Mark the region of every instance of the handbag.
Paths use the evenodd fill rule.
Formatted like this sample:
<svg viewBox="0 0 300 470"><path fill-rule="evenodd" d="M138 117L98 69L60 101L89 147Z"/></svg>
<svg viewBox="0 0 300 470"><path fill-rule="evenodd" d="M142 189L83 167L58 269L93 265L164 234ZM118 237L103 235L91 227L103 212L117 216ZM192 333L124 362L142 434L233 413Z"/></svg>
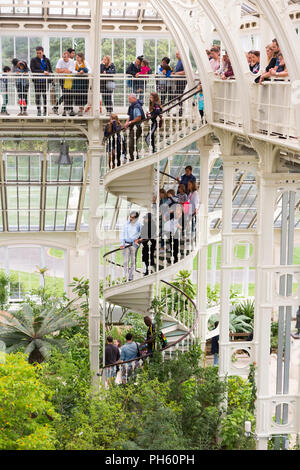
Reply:
<svg viewBox="0 0 300 470"><path fill-rule="evenodd" d="M107 90L109 91L113 91L115 89L116 85L114 81L107 81L106 86Z"/></svg>
<svg viewBox="0 0 300 470"><path fill-rule="evenodd" d="M137 348L137 357L138 359L141 358L141 353L139 347L137 343L135 343Z"/></svg>
<svg viewBox="0 0 300 470"><path fill-rule="evenodd" d="M183 208L184 214L189 214L190 210L190 205L191 205L189 200L185 201L183 204Z"/></svg>
<svg viewBox="0 0 300 470"><path fill-rule="evenodd" d="M70 90L71 88L72 90L73 82L72 78L66 78L64 81L64 89Z"/></svg>

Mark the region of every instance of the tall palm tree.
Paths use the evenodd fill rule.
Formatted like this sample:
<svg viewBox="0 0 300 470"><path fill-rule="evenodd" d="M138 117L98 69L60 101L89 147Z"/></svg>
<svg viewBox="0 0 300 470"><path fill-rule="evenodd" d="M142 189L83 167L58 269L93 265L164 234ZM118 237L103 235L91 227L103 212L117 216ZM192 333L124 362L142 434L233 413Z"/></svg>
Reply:
<svg viewBox="0 0 300 470"><path fill-rule="evenodd" d="M28 363L40 363L44 361L50 350L51 346L56 346L62 349L65 343L64 340L55 337L61 331L78 325L78 318L70 308L71 302L63 308L56 304L48 306L43 305L39 313L35 313L29 304L24 304L19 312L0 312L0 340L6 344L6 352L13 352L17 350L24 350L24 353L29 355Z"/></svg>

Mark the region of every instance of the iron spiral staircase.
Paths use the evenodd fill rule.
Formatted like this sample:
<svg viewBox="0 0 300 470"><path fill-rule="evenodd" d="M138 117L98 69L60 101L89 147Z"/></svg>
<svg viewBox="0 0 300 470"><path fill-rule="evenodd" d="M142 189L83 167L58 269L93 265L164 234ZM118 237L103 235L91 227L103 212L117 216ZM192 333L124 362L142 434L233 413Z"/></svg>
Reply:
<svg viewBox="0 0 300 470"><path fill-rule="evenodd" d="M136 269L133 280L125 282L122 251L129 249L127 245L123 250L119 247L106 247L104 255L104 288L103 292L105 301L143 315L152 314L151 307L154 298L161 300L163 307L162 330L169 344L163 350L163 357L171 357L176 350L186 351L197 336L199 313L196 305L188 295L172 283L172 279L180 270L190 269L199 249L200 238L198 218L196 223L191 222L179 238L176 253L173 240L164 238L163 244L161 236L156 238L155 262L146 276L141 269ZM160 163L178 151L211 132L210 126L203 122L197 109L191 105L196 87L163 106L162 125L156 129L154 145L147 145L145 139L151 128L151 121L147 117L141 124L141 135L138 141L138 149L135 145L133 158L129 158L127 144L130 138L129 129L123 129L106 139L106 169L104 179L104 187L107 192L153 212L153 200L154 188L159 189ZM122 157L118 160L112 149L118 146L118 138L122 146ZM139 247L137 259L141 262L142 248ZM148 251L150 266L150 245ZM136 361L128 361L129 366ZM136 128L132 131L136 136ZM159 209L155 208L157 215ZM183 113L179 112L183 108Z"/></svg>

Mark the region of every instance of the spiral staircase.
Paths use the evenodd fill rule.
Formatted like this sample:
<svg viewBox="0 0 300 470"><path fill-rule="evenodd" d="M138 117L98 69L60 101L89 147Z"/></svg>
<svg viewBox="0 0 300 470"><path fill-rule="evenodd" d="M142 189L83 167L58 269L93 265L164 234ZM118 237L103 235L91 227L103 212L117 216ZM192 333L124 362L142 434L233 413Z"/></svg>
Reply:
<svg viewBox="0 0 300 470"><path fill-rule="evenodd" d="M164 309L162 330L167 338L168 346L164 350L164 354L168 353L172 355L175 349L185 350L197 335L198 317L199 313L195 304L186 294L172 284L172 280L179 271L192 268L193 261L199 250L200 237L197 223L195 232L190 231L190 236L179 242L178 262L174 262L174 257L165 248L164 253L155 253L156 265L154 270L145 276L142 271L137 269L133 281L125 282L123 277L122 250L118 247L110 250L104 254L104 297L105 301L143 315L151 314L151 305L154 298L163 299ZM117 162L112 162L108 149L106 159L106 171L104 179L105 190L118 197L150 210L153 200L154 187L159 187L155 179L155 174L159 179L159 172L155 170L160 167L160 162L187 146L211 132L210 126L202 122L197 110L192 105L193 88L192 95L186 95L163 109L163 125L157 130L155 140L155 152L145 144L145 138L150 129L148 120L142 121L142 135L139 141L139 148L135 150L133 161L129 161L129 155L124 155L117 167ZM183 117L179 117L179 110L182 105L185 107ZM130 131L124 130L121 134L128 140ZM180 311L181 305L185 306L184 311ZM159 250L159 240L155 249ZM109 150L113 147L106 145Z"/></svg>

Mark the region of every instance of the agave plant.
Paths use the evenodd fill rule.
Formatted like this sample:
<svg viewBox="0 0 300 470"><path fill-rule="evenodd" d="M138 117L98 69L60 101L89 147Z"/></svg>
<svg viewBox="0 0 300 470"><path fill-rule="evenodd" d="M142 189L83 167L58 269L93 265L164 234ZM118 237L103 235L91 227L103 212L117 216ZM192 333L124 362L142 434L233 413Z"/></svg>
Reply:
<svg viewBox="0 0 300 470"><path fill-rule="evenodd" d="M17 312L6 313L4 312L0 313L0 340L6 344L6 352L12 352L22 350L24 353L30 355L28 359L29 363L40 363L45 360L50 351L51 347L56 346L63 350L66 341L56 337L59 332L77 325L78 320L74 313L70 308L70 303L63 308L55 304L47 307L43 306L43 308L37 315L29 304L24 304L21 310Z"/></svg>

